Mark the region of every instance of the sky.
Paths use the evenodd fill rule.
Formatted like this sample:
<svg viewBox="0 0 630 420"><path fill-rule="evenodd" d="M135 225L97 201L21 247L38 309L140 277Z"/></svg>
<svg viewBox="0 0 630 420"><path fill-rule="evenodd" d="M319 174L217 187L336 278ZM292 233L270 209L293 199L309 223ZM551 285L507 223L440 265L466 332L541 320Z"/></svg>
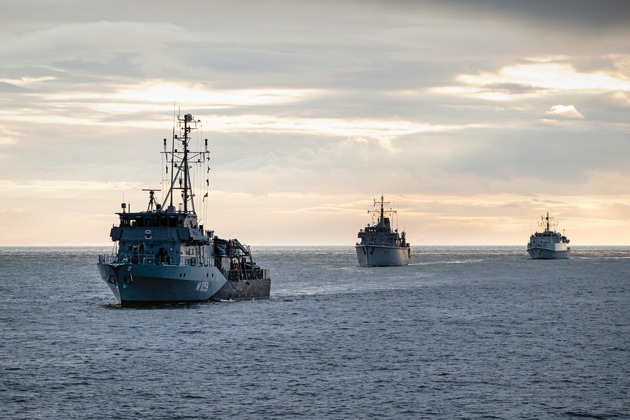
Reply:
<svg viewBox="0 0 630 420"><path fill-rule="evenodd" d="M174 113L190 113L203 122L198 135L208 139L211 153L208 206L200 215L205 228L252 245L355 245L358 230L372 221L368 211L382 194L397 212L394 223L413 245L525 245L540 219L548 210L574 245L630 245L630 2L573 0L387 1L158 1L2 0L0 10L0 246L111 246L109 233L123 200L135 211L147 209L148 195L144 188L161 188L163 138L171 137Z"/></svg>

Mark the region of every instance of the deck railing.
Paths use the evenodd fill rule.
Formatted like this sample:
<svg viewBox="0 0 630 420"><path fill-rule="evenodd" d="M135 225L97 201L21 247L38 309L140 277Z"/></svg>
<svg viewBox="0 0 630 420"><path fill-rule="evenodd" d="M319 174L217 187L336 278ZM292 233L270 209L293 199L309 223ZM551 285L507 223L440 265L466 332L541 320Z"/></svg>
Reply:
<svg viewBox="0 0 630 420"><path fill-rule="evenodd" d="M160 259L153 254L125 253L127 254L105 254L99 255L99 263L104 264L114 264L118 263L122 264L127 263L142 265L154 265L177 266L206 266L210 265L206 258L196 256L192 257L183 257L178 260L165 257Z"/></svg>

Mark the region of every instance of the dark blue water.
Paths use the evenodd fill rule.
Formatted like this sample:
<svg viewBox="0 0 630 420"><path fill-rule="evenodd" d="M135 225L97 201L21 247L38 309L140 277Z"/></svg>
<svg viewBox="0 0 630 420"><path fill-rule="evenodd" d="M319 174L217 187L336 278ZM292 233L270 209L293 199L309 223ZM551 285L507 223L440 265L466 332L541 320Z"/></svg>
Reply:
<svg viewBox="0 0 630 420"><path fill-rule="evenodd" d="M353 248L255 248L259 264L272 270L272 299L263 301L211 303L148 309L121 309L96 272L97 255L108 250L84 248L0 248L0 418L340 418L535 418L630 418L630 248L575 248L572 260L531 261L523 248L415 248L412 265L404 268L358 268Z"/></svg>

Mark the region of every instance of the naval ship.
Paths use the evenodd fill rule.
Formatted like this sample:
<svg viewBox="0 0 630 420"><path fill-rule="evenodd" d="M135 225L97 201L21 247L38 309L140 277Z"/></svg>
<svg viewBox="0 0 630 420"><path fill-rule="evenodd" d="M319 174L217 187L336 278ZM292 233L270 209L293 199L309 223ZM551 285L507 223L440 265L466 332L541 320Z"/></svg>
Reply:
<svg viewBox="0 0 630 420"><path fill-rule="evenodd" d="M548 211L544 220L541 215L540 227L544 227L544 231L540 232L536 232L530 236L530 240L527 246L527 252L532 259L565 259L569 258L571 248L567 245L571 242L566 236L554 230L556 226L552 226L552 219Z"/></svg>
<svg viewBox="0 0 630 420"><path fill-rule="evenodd" d="M397 229L392 231L389 217L385 217L386 212L389 216L397 211L391 209L385 210L385 204L389 204L389 202L385 202L382 194L379 202L374 199L374 207L380 204L380 209L368 210L369 214L378 216L378 222L367 226L359 231L358 236L362 241L356 244L356 250L358 261L360 266L399 266L408 265L411 257L410 244L406 242L405 231L399 234Z"/></svg>
<svg viewBox="0 0 630 420"><path fill-rule="evenodd" d="M209 174L209 155L207 139L204 148L200 146L198 151L191 150L191 133L197 129L200 120L195 120L191 114L177 117L170 146L164 138L165 179L168 187L163 204L158 203L154 190L149 190L149 203L146 211L133 212L122 202L118 225L112 227L110 236L115 245L111 254L99 256L98 269L101 276L122 306L138 306L173 303L269 298L271 282L268 270L260 268L253 259L249 247L242 244L236 239L219 238L212 230L205 230L196 213L193 185L209 186L209 179L199 182L199 174ZM208 197L207 191L201 200L205 203ZM193 166L203 170L192 171Z"/></svg>

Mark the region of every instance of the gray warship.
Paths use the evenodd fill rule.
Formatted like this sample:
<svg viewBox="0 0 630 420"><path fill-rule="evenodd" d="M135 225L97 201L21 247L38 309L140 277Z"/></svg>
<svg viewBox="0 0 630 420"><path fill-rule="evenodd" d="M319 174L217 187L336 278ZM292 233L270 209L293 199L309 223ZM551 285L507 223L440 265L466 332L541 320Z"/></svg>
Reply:
<svg viewBox="0 0 630 420"><path fill-rule="evenodd" d="M397 211L391 209L385 210L384 205L389 203L384 201L383 194L379 202L374 199L374 206L380 203L380 209L372 210L368 210L368 214L377 215L378 219L377 223L367 226L359 231L358 236L362 241L356 244L356 250L358 261L360 266L401 266L410 264L411 255L410 244L406 242L406 235L404 231L399 234L397 229L392 231L389 217L385 217L386 212L389 216Z"/></svg>
<svg viewBox="0 0 630 420"><path fill-rule="evenodd" d="M547 211L546 217L539 222L539 226L545 229L541 232L536 232L530 236L530 240L527 246L527 251L531 259L569 259L571 248L567 245L571 242L566 236L554 230L557 224L552 223L552 218Z"/></svg>
<svg viewBox="0 0 630 420"><path fill-rule="evenodd" d="M270 298L271 281L268 270L260 268L253 259L249 247L242 244L236 239L226 239L220 238L200 224L195 209L195 197L192 186L192 166L203 167L203 172L208 173L205 168L209 161L209 153L206 138L204 150L190 151L191 133L200 121L193 118L191 114L177 118L170 149L165 138L163 154L166 158L165 177L169 186L162 205L157 202L154 190L149 190L149 203L146 211L132 212L122 202L119 223L111 228L110 236L115 245L111 254L99 256L97 265L100 275L122 306L138 306L174 303ZM173 205L178 191L182 201L177 208ZM207 178L204 184L210 185ZM203 201L209 196L205 193Z"/></svg>

